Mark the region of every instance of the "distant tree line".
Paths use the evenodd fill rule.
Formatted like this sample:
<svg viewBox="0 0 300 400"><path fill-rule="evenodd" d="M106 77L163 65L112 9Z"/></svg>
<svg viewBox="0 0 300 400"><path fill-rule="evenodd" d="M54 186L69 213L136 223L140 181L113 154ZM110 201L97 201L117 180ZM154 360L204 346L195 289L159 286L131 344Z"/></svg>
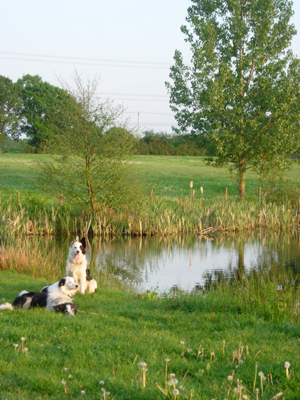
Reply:
<svg viewBox="0 0 300 400"><path fill-rule="evenodd" d="M68 122L65 111L74 105L74 100L66 89L59 88L43 81L39 76L25 75L14 83L8 77L0 76L0 151L7 152L50 153L54 151L53 143L55 136L66 131L68 127ZM127 129L119 127L114 127L99 133L112 134L126 138L131 141L131 146L135 154L150 155L176 155L197 156L204 155L204 148L200 145L198 136L193 134L181 135L173 135L152 130L145 130L139 140Z"/></svg>
<svg viewBox="0 0 300 400"><path fill-rule="evenodd" d="M164 132L155 132L152 130L146 130L140 140L136 140L136 150L137 154L148 155L166 155L189 156L202 156L205 154L205 150L203 146L199 143L199 136L191 134L181 135L174 135L168 134Z"/></svg>

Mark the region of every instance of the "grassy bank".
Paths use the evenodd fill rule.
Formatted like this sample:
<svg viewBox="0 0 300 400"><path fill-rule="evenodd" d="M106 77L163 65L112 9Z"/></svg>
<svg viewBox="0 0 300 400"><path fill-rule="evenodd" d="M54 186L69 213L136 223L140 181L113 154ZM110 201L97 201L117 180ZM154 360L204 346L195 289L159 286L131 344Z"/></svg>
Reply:
<svg viewBox="0 0 300 400"><path fill-rule="evenodd" d="M124 233L131 235L175 235L181 233L204 234L210 232L239 231L263 228L281 231L292 231L299 228L299 203L290 204L287 198L282 206L266 200L263 194L258 198L258 177L250 172L247 177L248 202L240 203L237 197L237 188L230 179L226 169L215 169L206 165L201 157L136 156L134 160L136 163L135 167L143 177L147 193L140 208L122 213L116 213L112 210L105 210L96 218L87 218L81 210L76 210L63 201L50 198L38 185L37 163L41 160L51 160L49 155L1 154L0 159L1 174L0 179L1 190L0 207L2 218L0 222L0 235L4 237L8 234L47 235L66 233L71 234L89 234L114 236ZM299 167L296 163L288 174L292 181L297 182ZM193 193L189 185L193 181ZM229 195L225 198L226 187ZM286 190L286 197L291 194Z"/></svg>
<svg viewBox="0 0 300 400"><path fill-rule="evenodd" d="M249 282L248 291L242 290L244 284L235 283L235 291L225 283L206 294L157 297L154 293L139 296L120 289L120 284L113 281L105 281L98 277L100 285L98 292L91 295L76 295L75 301L80 311L74 319L40 309L5 311L0 313L1 337L0 381L1 398L10 400L79 398L96 399L213 399L269 399L281 392L285 399L298 399L300 381L298 360L300 328L296 321L291 301L295 294L289 289L278 292L276 282L264 277L259 283ZM0 292L5 301L11 301L23 289L39 290L46 283L45 279L35 279L9 271L3 271L0 286ZM147 371L143 371L139 362L147 362ZM291 365L287 373L284 365L287 360ZM259 371L262 371L266 379L261 382ZM175 378L166 377L166 373L175 373ZM166 385L173 378L173 384ZM21 337L26 338L22 345Z"/></svg>

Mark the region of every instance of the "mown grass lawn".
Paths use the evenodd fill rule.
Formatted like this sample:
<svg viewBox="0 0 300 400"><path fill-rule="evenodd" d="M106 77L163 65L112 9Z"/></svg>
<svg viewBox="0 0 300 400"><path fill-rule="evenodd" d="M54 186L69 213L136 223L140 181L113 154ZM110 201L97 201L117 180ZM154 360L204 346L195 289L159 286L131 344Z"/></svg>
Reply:
<svg viewBox="0 0 300 400"><path fill-rule="evenodd" d="M234 176L230 176L229 172L224 168L214 168L206 165L203 157L155 156L134 156L135 167L141 174L145 182L146 186L149 190L153 189L155 194L173 197L189 195L190 191L189 183L193 180L196 196L200 197L200 187L202 186L204 190L204 197L211 198L224 195L226 186L228 189L228 195L237 196L238 192ZM51 161L51 155L21 154L5 153L0 155L0 189L2 194L7 195L14 194L19 191L23 194L40 194L41 190L38 184L38 176L37 165L40 160ZM257 198L259 185L257 175L249 171L246 175L246 192L249 197ZM296 162L291 169L285 174L293 181L299 183L300 167Z"/></svg>
<svg viewBox="0 0 300 400"><path fill-rule="evenodd" d="M151 295L139 296L122 290L112 284L103 286L100 281L100 286L96 294L74 296L80 311L74 318L39 309L4 311L0 313L0 398L12 400L80 398L93 399L104 398L103 387L109 393L105 398L116 399L212 399L219 400L244 398L234 392L238 384L243 387L240 394L250 399L270 399L281 391L286 399L299 399L300 375L299 355L300 351L300 325L292 322L265 318L258 312L247 312L232 298L219 293L189 297L184 296L160 298ZM4 270L1 274L0 288L1 298L11 302L22 289L40 290L46 282L42 279L36 279ZM162 393L157 384L165 390L166 357L170 359L167 365L168 373L174 373L178 383L168 387L168 396ZM266 378L262 385L257 375L255 387L259 389L258 398L253 390L256 362L258 374L261 370ZM146 382L143 390L141 362L147 362ZM285 361L290 362L291 377L287 378L284 366ZM176 387L179 391L179 396L172 393ZM25 338L22 352L21 337ZM233 375L233 380L228 382L228 377Z"/></svg>

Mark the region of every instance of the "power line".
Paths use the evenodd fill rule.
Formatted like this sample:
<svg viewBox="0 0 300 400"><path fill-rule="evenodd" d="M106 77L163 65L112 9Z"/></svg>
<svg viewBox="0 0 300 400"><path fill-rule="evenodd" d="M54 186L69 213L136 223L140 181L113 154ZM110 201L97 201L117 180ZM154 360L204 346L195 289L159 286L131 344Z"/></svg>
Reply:
<svg viewBox="0 0 300 400"><path fill-rule="evenodd" d="M127 99L121 98L112 98L112 100L125 101L134 101L143 102L141 101L146 102L166 102L167 100L168 99L162 100L164 99L156 99L158 100L150 99L136 99L132 98L134 99L126 98Z"/></svg>
<svg viewBox="0 0 300 400"><path fill-rule="evenodd" d="M147 97L164 98L169 98L168 96L164 95L157 95L139 94L135 94L119 93L101 92L96 92L99 94L107 95L124 96L130 96L143 97Z"/></svg>
<svg viewBox="0 0 300 400"><path fill-rule="evenodd" d="M72 57L49 55L44 55L25 53L20 53L8 52L0 51L0 54L9 55L10 56L5 56L1 56L2 59L8 59L22 61L31 61L44 62L72 64L87 65L95 65L120 67L131 68L142 68L165 69L170 69L170 64L166 63L152 62L136 61L116 60L96 59L88 58ZM30 58L23 58L24 57L37 57L40 59ZM14 57L9 57L12 56L21 56L22 58Z"/></svg>
<svg viewBox="0 0 300 400"><path fill-rule="evenodd" d="M51 58L78 60L85 61L106 62L128 63L137 64L163 65L167 66L171 65L169 63L153 62L136 61L120 60L113 60L99 59L79 57L74 57L50 55L36 54L28 53L8 52L4 51L0 51L0 54L5 54L23 56Z"/></svg>
<svg viewBox="0 0 300 400"><path fill-rule="evenodd" d="M161 115L174 116L174 114L166 113L159 113L151 112L135 111L132 111L128 112L124 112L127 113L135 113L148 114Z"/></svg>

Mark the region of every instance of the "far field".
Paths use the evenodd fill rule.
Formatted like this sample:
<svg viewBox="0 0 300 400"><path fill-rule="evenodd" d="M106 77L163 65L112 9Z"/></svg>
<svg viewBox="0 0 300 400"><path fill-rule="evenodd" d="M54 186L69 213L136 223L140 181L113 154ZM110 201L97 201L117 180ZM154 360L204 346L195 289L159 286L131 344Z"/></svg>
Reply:
<svg viewBox="0 0 300 400"><path fill-rule="evenodd" d="M234 182L235 176L230 177L228 170L224 168L214 168L205 164L203 157L167 156L134 156L133 160L136 164L135 166L141 174L146 183L146 187L154 190L156 195L163 195L172 197L177 196L187 196L190 192L189 182L193 181L196 196L200 196L200 187L203 187L205 199L223 195L227 186L229 195L238 196L238 189ZM34 194L40 193L40 189L37 183L37 162L41 160L51 160L51 156L47 155L5 153L0 155L0 189L2 195L12 194L19 191L23 194ZM248 197L254 198L257 196L259 184L257 175L249 171L246 173L246 192ZM300 170L300 166L295 163L292 168L286 175L295 182L299 182Z"/></svg>

